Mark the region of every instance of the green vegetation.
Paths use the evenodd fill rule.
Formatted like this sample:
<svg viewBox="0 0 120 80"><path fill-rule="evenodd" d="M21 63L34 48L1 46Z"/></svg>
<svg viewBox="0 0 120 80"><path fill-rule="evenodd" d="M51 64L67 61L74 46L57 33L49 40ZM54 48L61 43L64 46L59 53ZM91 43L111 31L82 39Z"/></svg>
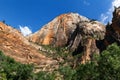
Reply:
<svg viewBox="0 0 120 80"><path fill-rule="evenodd" d="M73 57L71 52L70 54L68 50L66 47L55 47L46 45L44 46L43 44L42 47L47 51L45 53L41 52L48 57L50 57L59 61L59 65L60 63L62 65L67 63L68 64L73 65L74 62L76 57Z"/></svg>
<svg viewBox="0 0 120 80"><path fill-rule="evenodd" d="M75 67L71 66L71 64L65 62L64 64L60 64L60 67L57 69L51 72L48 72L42 71L38 73L34 73L33 70L34 70L34 66L33 65L29 65L23 64L16 62L12 59L8 57L4 56L2 52L0 52L0 80L56 80L54 79L63 80L120 80L120 47L116 44L112 44L104 51L99 55L95 55L94 57L94 61L89 62L85 64L80 64Z"/></svg>
<svg viewBox="0 0 120 80"><path fill-rule="evenodd" d="M109 46L106 50L102 52L100 56L95 56L96 59L97 57L96 61L92 61L88 63L79 65L77 69L76 68L76 72L73 78L75 79L73 80L120 80L120 47L118 46L116 45L118 44L113 44Z"/></svg>
<svg viewBox="0 0 120 80"><path fill-rule="evenodd" d="M29 79L32 75L33 67L32 65L23 64L13 61L15 60L11 58L4 55L2 54L4 53L0 52L0 80L25 80Z"/></svg>

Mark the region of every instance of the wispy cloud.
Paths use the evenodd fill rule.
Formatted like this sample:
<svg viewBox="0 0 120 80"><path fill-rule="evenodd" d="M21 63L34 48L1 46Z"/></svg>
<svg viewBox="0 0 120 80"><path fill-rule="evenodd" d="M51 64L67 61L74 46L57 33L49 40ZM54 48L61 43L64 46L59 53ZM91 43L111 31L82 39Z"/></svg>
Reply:
<svg viewBox="0 0 120 80"><path fill-rule="evenodd" d="M84 0L83 3L88 6L91 4L88 2L89 1Z"/></svg>
<svg viewBox="0 0 120 80"><path fill-rule="evenodd" d="M101 14L101 22L105 23L105 22L108 18L109 17L104 14Z"/></svg>
<svg viewBox="0 0 120 80"><path fill-rule="evenodd" d="M23 35L26 36L32 33L32 32L29 28L28 26L23 26L19 25L20 30Z"/></svg>
<svg viewBox="0 0 120 80"><path fill-rule="evenodd" d="M114 11L114 7L119 7L120 5L120 0L112 0L111 5L111 6L106 13L102 13L100 17L101 22L105 24L109 21L110 22L112 18L112 12Z"/></svg>

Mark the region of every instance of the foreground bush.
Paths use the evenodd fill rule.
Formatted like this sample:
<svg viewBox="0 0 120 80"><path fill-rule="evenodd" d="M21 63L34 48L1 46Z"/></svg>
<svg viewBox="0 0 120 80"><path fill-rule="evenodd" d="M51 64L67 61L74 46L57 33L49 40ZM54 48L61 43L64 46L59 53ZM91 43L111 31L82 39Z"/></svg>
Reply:
<svg viewBox="0 0 120 80"><path fill-rule="evenodd" d="M99 67L98 65L98 70L100 74L98 75L100 75L100 79L111 80L120 80L120 47L118 46L116 45L118 44L113 44L106 49L108 50L103 51L101 55L99 62L98 60Z"/></svg>
<svg viewBox="0 0 120 80"><path fill-rule="evenodd" d="M11 58L4 55L2 54L4 53L0 52L0 80L2 79L3 80L26 80L31 78L33 69L33 66L31 65L22 64L14 61L15 60Z"/></svg>

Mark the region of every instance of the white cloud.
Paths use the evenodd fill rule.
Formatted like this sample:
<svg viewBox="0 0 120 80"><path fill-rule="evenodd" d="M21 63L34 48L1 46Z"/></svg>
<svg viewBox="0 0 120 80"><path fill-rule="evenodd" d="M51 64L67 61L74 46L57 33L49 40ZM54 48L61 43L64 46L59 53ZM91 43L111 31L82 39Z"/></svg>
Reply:
<svg viewBox="0 0 120 80"><path fill-rule="evenodd" d="M114 11L114 7L119 7L120 5L120 0L112 0L111 5L111 6L106 13L102 13L100 17L100 21L105 24L109 21L109 23L112 19L112 12Z"/></svg>
<svg viewBox="0 0 120 80"><path fill-rule="evenodd" d="M23 35L26 36L32 33L32 31L27 27L29 26L23 26L19 25L20 30Z"/></svg>
<svg viewBox="0 0 120 80"><path fill-rule="evenodd" d="M120 5L120 0L114 0L112 3L112 7L115 7L113 6L119 7Z"/></svg>

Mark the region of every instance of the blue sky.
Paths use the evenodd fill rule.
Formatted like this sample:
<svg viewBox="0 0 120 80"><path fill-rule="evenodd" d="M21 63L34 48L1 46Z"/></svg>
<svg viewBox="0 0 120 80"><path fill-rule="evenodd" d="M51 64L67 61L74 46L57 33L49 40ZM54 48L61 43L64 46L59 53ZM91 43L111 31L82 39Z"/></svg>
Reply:
<svg viewBox="0 0 120 80"><path fill-rule="evenodd" d="M5 20L7 24L11 25L11 26L16 28L20 30L25 35L29 34L30 33L34 33L34 32L39 30L42 26L49 22L56 17L61 14L72 12L79 13L79 14L87 17L91 19L95 19L100 21L104 23L106 23L111 20L112 17L111 14L113 10L113 6L119 6L120 4L120 0L0 0L0 21Z"/></svg>

